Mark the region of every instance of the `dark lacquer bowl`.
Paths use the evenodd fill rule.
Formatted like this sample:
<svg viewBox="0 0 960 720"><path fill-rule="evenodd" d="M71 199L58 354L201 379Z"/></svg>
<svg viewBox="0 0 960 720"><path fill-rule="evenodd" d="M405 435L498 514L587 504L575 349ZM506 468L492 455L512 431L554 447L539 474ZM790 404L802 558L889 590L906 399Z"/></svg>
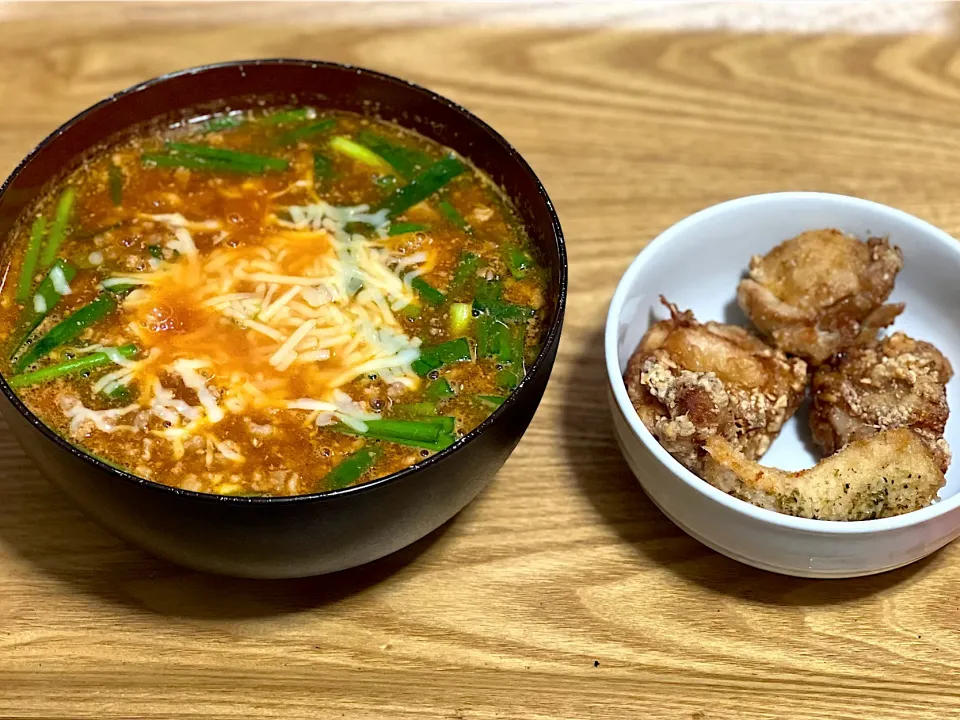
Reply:
<svg viewBox="0 0 960 720"><path fill-rule="evenodd" d="M374 115L397 123L452 148L475 163L508 193L549 271L549 287L554 303L542 351L513 395L480 426L447 449L404 471L354 487L320 494L282 498L251 498L209 495L182 490L151 482L114 468L82 452L42 424L0 378L0 408L16 438L50 480L104 527L157 555L192 568L237 576L268 578L298 577L332 572L375 560L418 540L454 516L488 484L520 440L540 402L557 353L566 298L567 260L560 225L547 193L527 163L497 132L460 106L421 87L379 73L336 64L284 59L235 62L191 69L154 79L108 98L75 117L51 134L20 164L0 190L0 238L7 238L16 219L47 185L93 147L134 125L198 107L251 107L263 96Z"/></svg>

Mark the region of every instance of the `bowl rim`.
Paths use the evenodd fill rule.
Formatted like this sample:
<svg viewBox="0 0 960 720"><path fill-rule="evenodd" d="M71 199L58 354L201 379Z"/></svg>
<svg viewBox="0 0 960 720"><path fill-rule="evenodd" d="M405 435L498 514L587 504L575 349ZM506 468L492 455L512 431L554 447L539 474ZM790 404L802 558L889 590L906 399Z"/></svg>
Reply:
<svg viewBox="0 0 960 720"><path fill-rule="evenodd" d="M608 380L618 408L632 431L661 464L687 486L731 511L762 523L766 523L794 531L817 534L860 535L901 529L931 521L960 507L960 491L927 507L893 517L856 521L821 520L796 517L756 506L727 494L702 479L684 466L664 449L643 423L628 396L620 368L618 352L618 332L619 320L630 287L643 268L675 238L685 233L691 225L713 219L726 212L774 202L793 201L821 204L826 202L858 207L875 215L898 219L912 226L915 230L960 256L960 242L936 226L911 214L884 204L852 196L823 192L789 191L749 195L722 202L702 209L680 220L662 232L645 247L630 264L618 283L608 309L604 337L604 350Z"/></svg>
<svg viewBox="0 0 960 720"><path fill-rule="evenodd" d="M349 487L301 495L285 496L231 496L187 490L143 478L105 461L72 444L51 429L24 404L0 374L0 391L19 413L49 440L75 457L99 470L154 491L203 502L242 505L268 505L277 506L330 500L366 493L401 480L444 461L474 441L517 406L519 396L534 376L550 370L552 364L547 358L558 344L564 318L568 287L568 260L565 241L556 210L540 179L520 153L498 132L483 120L459 104L431 90L410 81L371 69L346 63L295 58L275 57L271 58L237 60L192 66L159 75L116 92L79 112L44 137L17 165L0 186L0 197L40 152L58 137L94 113L122 98L185 76L199 75L224 68L242 68L251 66L300 67L344 71L398 86L423 96L462 116L479 131L490 136L534 183L536 194L544 204L550 219L550 230L556 242L559 262L555 315L544 336L539 354L506 400L475 428L443 450L397 472Z"/></svg>

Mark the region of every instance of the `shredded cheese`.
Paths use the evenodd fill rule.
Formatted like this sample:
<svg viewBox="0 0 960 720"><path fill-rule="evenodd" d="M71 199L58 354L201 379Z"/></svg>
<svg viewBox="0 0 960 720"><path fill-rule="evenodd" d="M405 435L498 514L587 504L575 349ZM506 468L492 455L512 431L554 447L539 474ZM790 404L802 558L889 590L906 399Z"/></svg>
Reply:
<svg viewBox="0 0 960 720"><path fill-rule="evenodd" d="M189 220L179 213L159 214L150 214L142 213L138 216L143 219L149 220L167 225L173 228L183 228L194 231L213 231L220 230L221 226L220 222L216 220L195 221Z"/></svg>
<svg viewBox="0 0 960 720"><path fill-rule="evenodd" d="M224 413L218 404L216 397L207 385L206 380L197 372L198 368L206 367L207 363L200 361L192 361L184 359L178 359L173 364L172 369L180 375L185 385L196 392L199 401L206 411L210 423L218 423L223 419Z"/></svg>
<svg viewBox="0 0 960 720"><path fill-rule="evenodd" d="M119 420L134 409L140 410L151 435L168 440L176 458L195 446L209 468L221 459L235 463L245 462L238 446L213 434L212 428L225 418L254 409L306 413L305 421L320 426L338 422L362 432L378 414L340 389L357 377L377 373L385 380L414 389L421 381L410 365L419 357L420 338L409 336L394 313L416 299L409 280L432 267L432 252L404 255L387 240L388 218L386 211L374 213L366 206L338 207L321 202L286 208L290 221L271 216L260 245L217 245L226 235L218 220L189 220L179 213L140 215L141 219L162 223L173 231L166 245L180 256L152 263L149 273L118 273L102 282L104 288L135 285L120 307L130 317L121 323L148 353L141 360L129 361L113 347L100 347L120 367L93 383L97 392L137 382L141 402L118 410L98 411L72 406L71 427L94 426L105 433L120 430ZM216 333L216 327L240 328L246 347L226 347L210 337L197 335L197 342L172 343L151 327L163 324L176 303L185 303L189 313L207 313L218 320L200 322L201 332ZM368 223L377 229L373 239L345 230L350 222ZM219 233L211 247L209 235L199 249L193 233ZM215 359L218 353L247 358L235 364ZM258 432L265 435L272 426L266 425Z"/></svg>

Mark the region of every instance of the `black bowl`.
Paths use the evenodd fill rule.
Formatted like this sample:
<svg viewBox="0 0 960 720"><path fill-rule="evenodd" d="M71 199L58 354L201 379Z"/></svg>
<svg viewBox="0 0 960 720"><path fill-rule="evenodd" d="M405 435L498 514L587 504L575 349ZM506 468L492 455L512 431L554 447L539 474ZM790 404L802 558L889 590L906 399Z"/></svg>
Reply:
<svg viewBox="0 0 960 720"><path fill-rule="evenodd" d="M275 578L306 576L341 570L375 560L420 539L455 515L490 482L521 438L539 404L556 357L566 300L567 260L560 225L548 195L527 163L499 134L464 108L421 87L373 71L327 63L283 59L228 63L191 69L154 79L110 97L73 118L45 139L19 166L0 189L0 238L8 238L16 219L44 189L93 148L137 124L203 107L250 107L267 96L374 115L412 129L457 151L471 160L508 193L549 270L553 310L542 351L512 396L476 429L444 451L396 474L351 488L312 495L278 498L243 498L195 493L144 480L89 456L47 428L0 379L0 409L20 443L49 479L99 523L123 538L159 556L196 569L246 577Z"/></svg>

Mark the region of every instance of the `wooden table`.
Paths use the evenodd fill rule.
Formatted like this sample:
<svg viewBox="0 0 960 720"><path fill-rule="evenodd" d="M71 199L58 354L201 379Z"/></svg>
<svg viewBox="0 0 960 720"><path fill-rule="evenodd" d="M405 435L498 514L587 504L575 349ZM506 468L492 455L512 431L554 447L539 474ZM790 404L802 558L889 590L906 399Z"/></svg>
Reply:
<svg viewBox="0 0 960 720"><path fill-rule="evenodd" d="M656 25L657 13L621 7L580 27L568 8L548 27L549 9L455 7L292 5L42 5L0 4L0 170L4 175L36 142L63 120L112 91L177 67L233 58L290 55L353 62L408 77L465 104L504 133L535 167L556 202L570 244L571 294L560 358L539 413L520 446L491 487L447 527L405 551L363 568L328 577L286 582L239 581L185 571L128 547L88 521L42 479L4 432L0 442L0 717L180 718L540 718L760 719L947 718L960 713L960 546L954 545L915 565L880 577L834 582L782 578L742 566L705 548L676 529L646 499L614 446L605 400L600 330L614 283L632 258L658 232L698 208L740 195L775 190L821 190L854 194L902 207L956 234L960 231L960 61L952 31L957 12L943 5L939 24L927 34L769 34L623 27L626 18Z"/></svg>

